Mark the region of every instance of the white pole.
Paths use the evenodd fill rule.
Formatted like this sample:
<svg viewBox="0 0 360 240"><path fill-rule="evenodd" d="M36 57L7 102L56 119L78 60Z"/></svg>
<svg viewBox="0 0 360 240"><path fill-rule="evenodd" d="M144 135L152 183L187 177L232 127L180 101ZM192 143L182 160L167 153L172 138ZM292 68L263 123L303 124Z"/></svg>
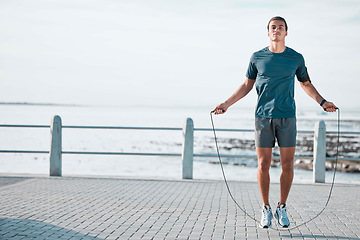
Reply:
<svg viewBox="0 0 360 240"><path fill-rule="evenodd" d="M325 169L326 155L326 126L324 121L320 121L315 125L314 138L314 142L313 155L314 159L313 164L313 182L316 183L325 183L325 175L326 167Z"/></svg>
<svg viewBox="0 0 360 240"><path fill-rule="evenodd" d="M51 126L50 125L51 137L50 158L50 176L62 176L62 124L60 116L55 115L52 119Z"/></svg>
<svg viewBox="0 0 360 240"><path fill-rule="evenodd" d="M185 179L193 179L193 152L194 126L193 121L191 118L187 118L183 130L184 138L183 142L182 161L183 166L182 173L182 178Z"/></svg>

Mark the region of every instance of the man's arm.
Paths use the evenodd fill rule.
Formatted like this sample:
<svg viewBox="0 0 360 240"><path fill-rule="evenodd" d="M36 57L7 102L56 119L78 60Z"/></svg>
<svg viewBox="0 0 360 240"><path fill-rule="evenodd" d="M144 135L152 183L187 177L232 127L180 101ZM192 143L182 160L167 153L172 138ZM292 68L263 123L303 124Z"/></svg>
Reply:
<svg viewBox="0 0 360 240"><path fill-rule="evenodd" d="M243 84L236 90L234 94L229 97L226 101L220 104L213 110L215 113L216 114L221 114L226 112L228 108L239 100L247 95L251 90L252 89L255 82L255 80L247 78L246 78Z"/></svg>
<svg viewBox="0 0 360 240"><path fill-rule="evenodd" d="M310 81L305 81L307 82L300 82L300 84L304 91L319 104L320 104L325 100L324 104L323 102L322 108L326 110L324 111L331 112L335 112L337 108L332 102L330 102L326 101L318 92Z"/></svg>

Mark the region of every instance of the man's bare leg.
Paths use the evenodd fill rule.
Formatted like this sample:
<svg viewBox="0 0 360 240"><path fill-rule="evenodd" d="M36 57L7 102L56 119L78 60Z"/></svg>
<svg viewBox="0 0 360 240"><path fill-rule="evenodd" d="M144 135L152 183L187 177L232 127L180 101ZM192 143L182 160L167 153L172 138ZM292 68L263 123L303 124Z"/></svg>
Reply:
<svg viewBox="0 0 360 240"><path fill-rule="evenodd" d="M272 153L272 148L266 148L256 147L257 154L258 158L258 166L257 177L261 195L264 206L269 205L270 207L269 200L269 191L270 179L269 170L271 165Z"/></svg>
<svg viewBox="0 0 360 240"><path fill-rule="evenodd" d="M280 178L280 200L279 205L281 204L285 204L289 194L293 179L294 171L294 161L295 147L280 147L280 159L282 168L282 172Z"/></svg>

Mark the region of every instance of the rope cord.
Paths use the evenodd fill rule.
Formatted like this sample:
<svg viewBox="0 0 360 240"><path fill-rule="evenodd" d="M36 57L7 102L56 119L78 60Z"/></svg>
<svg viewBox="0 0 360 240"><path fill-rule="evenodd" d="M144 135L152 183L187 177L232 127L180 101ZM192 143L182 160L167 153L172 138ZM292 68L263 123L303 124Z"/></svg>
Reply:
<svg viewBox="0 0 360 240"><path fill-rule="evenodd" d="M332 181L327 200L323 208L318 214L306 221L293 227L289 228L280 228L282 229L270 227L270 229L276 230L279 231L289 231L300 227L312 221L323 213L327 206L331 198L332 193L335 180L335 177L337 169L338 157L339 153L340 133L340 109L336 109L338 110L337 121L337 141L336 154L334 171ZM229 194L232 199L238 208L247 216L253 220L258 223L260 223L260 221L258 220L253 216L248 213L245 209L240 206L232 194L226 178L224 170L222 161L220 156L217 138L212 114L214 112L210 112L210 115L214 137L217 153L220 164L223 177L226 186Z"/></svg>

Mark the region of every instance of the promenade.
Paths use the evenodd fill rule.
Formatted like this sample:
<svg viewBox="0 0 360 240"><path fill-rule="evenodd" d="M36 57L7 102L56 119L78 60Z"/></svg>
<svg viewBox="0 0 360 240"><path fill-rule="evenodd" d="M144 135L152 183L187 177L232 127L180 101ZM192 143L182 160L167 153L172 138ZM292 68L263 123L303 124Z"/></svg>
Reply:
<svg viewBox="0 0 360 240"><path fill-rule="evenodd" d="M0 180L0 239L86 239L90 240L103 239L247 239L322 239L360 239L360 185L335 184L332 197L326 211L312 222L292 230L279 231L275 219L273 219L273 229L261 229L255 221L244 214L234 203L228 193L223 181L190 180L159 180L86 177L8 176L1 175ZM328 184L294 184L288 200L288 214L292 227L305 221L316 215L323 207L327 199L330 187ZM230 181L229 184L234 196L240 205L251 215L258 219L262 216L260 211L261 201L257 183ZM271 184L270 200L274 210L279 195L279 184Z"/></svg>

